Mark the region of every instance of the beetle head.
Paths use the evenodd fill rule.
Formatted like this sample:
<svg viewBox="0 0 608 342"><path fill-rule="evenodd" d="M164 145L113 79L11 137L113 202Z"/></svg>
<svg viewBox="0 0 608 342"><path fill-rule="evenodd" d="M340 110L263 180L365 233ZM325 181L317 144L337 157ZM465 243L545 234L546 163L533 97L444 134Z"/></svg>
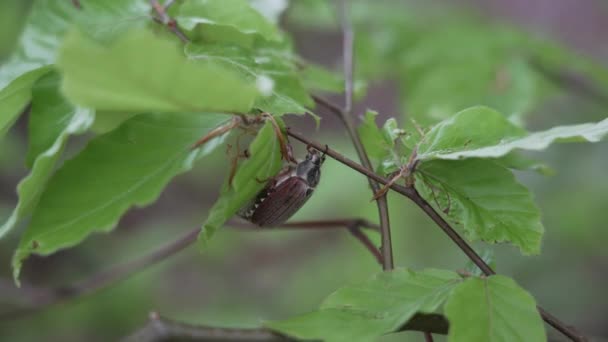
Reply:
<svg viewBox="0 0 608 342"><path fill-rule="evenodd" d="M306 181L310 187L316 187L319 181L320 177L320 168L325 159L325 154L320 154L316 149L309 149L305 159L297 164L296 175Z"/></svg>

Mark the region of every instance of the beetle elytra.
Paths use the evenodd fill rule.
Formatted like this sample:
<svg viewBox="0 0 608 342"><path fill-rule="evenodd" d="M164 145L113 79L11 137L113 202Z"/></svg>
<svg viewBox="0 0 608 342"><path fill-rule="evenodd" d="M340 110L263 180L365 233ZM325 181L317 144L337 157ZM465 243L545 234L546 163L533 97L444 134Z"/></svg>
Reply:
<svg viewBox="0 0 608 342"><path fill-rule="evenodd" d="M279 225L285 222L303 206L311 196L320 179L320 168L325 159L325 155L314 149L309 148L306 158L295 165L288 165L276 176L269 181L267 185L256 197L251 203L246 206L239 212L239 216L257 225L265 227L270 227Z"/></svg>

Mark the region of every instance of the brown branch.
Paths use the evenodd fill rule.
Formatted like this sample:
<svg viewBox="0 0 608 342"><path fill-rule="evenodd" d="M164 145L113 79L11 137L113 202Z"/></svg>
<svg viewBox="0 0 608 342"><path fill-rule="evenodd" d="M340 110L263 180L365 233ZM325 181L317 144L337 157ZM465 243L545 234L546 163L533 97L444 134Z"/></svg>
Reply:
<svg viewBox="0 0 608 342"><path fill-rule="evenodd" d="M411 200L426 213L467 256L471 260L480 268L485 275L492 275L496 273L492 269L475 251L451 226L417 191L413 186L407 187L395 183L389 184L390 180L382 177L370 171L361 165L349 159L325 145L320 144L310 140L301 134L288 129L287 134L309 146L325 151L327 155L356 171L377 182L388 186L393 190L403 195ZM537 306L539 312L544 321L574 341L586 341L587 339L574 328L565 324L539 306Z"/></svg>
<svg viewBox="0 0 608 342"><path fill-rule="evenodd" d="M354 67L353 52L354 33L347 14L348 8L343 0L341 6L341 19L343 35L343 57L345 85L345 101L344 110L338 107L330 104L329 101L313 97L317 103L325 106L341 119L352 141L361 162L370 172L374 169L352 121L353 91L353 71ZM384 270L392 270L394 267L390 229L390 223L388 209L387 198L385 194L384 196L377 197L376 201L378 208L380 225L381 241L382 265ZM380 186L372 179L368 178L370 186L374 194L378 193Z"/></svg>
<svg viewBox="0 0 608 342"><path fill-rule="evenodd" d="M383 258L381 253L365 233L363 233L361 228L368 228L376 231L380 231L379 226L364 219L355 219L340 219L312 221L305 221L285 223L277 227L269 227L266 229L250 223L242 222L231 222L227 225L230 225L241 228L249 228L254 231L261 231L283 229L335 229L337 228L342 229L346 228L372 255L379 263L381 266Z"/></svg>
<svg viewBox="0 0 608 342"><path fill-rule="evenodd" d="M288 337L264 328L252 328L248 329L232 328L222 328L188 324L174 321L160 316L157 312L152 312L146 325L135 333L123 339L124 342L139 341L137 342L146 341L155 342L180 340L195 341L217 342L226 341L298 341L298 339ZM397 331L418 331L446 335L448 331L448 322L444 316L437 314L425 314L417 313Z"/></svg>
<svg viewBox="0 0 608 342"><path fill-rule="evenodd" d="M104 271L98 273L72 286L56 288L35 288L29 287L27 291L31 297L31 306L16 309L11 311L0 313L0 320L14 320L43 310L51 306L67 301L76 297L80 297L88 295L104 288L108 286L126 279L138 272L148 267L158 263L172 256L181 251L196 241L200 228L196 228L177 239L144 256L126 263L118 265Z"/></svg>
<svg viewBox="0 0 608 342"><path fill-rule="evenodd" d="M322 220L314 221L314 225L313 228L320 228L329 227L344 226L342 227L356 226L361 228L365 228L377 231L381 230L378 225L370 222L365 219L357 218L355 219L340 219ZM294 222L283 223L282 227L291 228L295 228L310 227L310 221L298 221Z"/></svg>

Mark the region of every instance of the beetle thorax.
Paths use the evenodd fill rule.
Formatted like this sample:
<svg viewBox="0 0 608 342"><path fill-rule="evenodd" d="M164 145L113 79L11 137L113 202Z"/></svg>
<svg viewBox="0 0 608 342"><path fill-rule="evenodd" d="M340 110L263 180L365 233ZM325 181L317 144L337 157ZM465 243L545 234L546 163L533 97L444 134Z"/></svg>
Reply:
<svg viewBox="0 0 608 342"><path fill-rule="evenodd" d="M313 150L313 151L308 153L305 160L301 161L297 166L295 170L295 176L299 177L306 181L309 186L314 188L319 183L320 175L320 169L323 159L318 152Z"/></svg>

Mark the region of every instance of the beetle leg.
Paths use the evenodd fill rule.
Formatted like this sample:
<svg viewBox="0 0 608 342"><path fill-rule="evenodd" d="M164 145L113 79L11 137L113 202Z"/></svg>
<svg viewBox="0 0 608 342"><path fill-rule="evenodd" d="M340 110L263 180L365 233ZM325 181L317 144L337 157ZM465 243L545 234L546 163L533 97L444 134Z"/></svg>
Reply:
<svg viewBox="0 0 608 342"><path fill-rule="evenodd" d="M329 149L328 145L326 143L324 151L322 151L321 159L321 163L323 163L325 161L326 155Z"/></svg>
<svg viewBox="0 0 608 342"><path fill-rule="evenodd" d="M232 185L232 182L236 173L237 168L238 164L239 154L238 156L238 151L237 149L237 153L231 161L231 165L228 182L229 187L233 186Z"/></svg>
<svg viewBox="0 0 608 342"><path fill-rule="evenodd" d="M226 133L234 128L238 126L242 123L242 119L237 116L233 116L231 120L226 124L218 127L212 130L207 134L201 138L191 146L191 149L196 149L210 140L214 138L222 135Z"/></svg>
<svg viewBox="0 0 608 342"><path fill-rule="evenodd" d="M266 118L271 121L273 126L280 145L281 150L282 158L283 159L289 162L297 163L297 160L294 158L292 149L287 138L283 134L282 130L273 116L268 113L262 113L262 117Z"/></svg>

